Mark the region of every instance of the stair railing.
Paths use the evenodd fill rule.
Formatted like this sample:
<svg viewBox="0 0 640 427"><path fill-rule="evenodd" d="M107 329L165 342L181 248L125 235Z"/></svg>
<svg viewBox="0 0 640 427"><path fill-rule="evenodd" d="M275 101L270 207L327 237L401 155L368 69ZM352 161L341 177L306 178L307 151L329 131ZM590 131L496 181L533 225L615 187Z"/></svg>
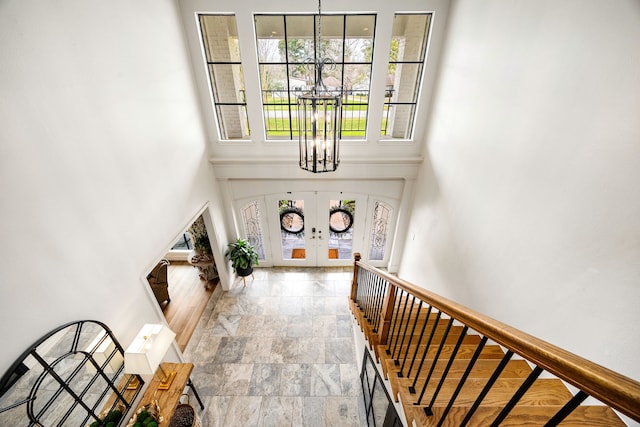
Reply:
<svg viewBox="0 0 640 427"><path fill-rule="evenodd" d="M640 382L636 381L496 320L360 261L360 254L355 254L354 274L350 299L361 313L364 320L363 330L372 349L380 351L378 345L385 345L387 356L391 356L395 365L400 367L398 377L415 379L408 391L418 394L416 389L418 377L426 375L423 387L414 405L424 406L426 415L432 415L431 408L468 330L474 331L482 337L476 344L476 349L447 407L440 413L440 426L455 403L456 398L485 345L490 340L504 347L507 351L482 390L461 424L466 425L511 358L516 354L536 366L491 425L497 425L505 418L540 375L546 371L577 388L577 393L545 425L557 425L590 396L640 423ZM439 379L430 380L438 359L446 364ZM422 401L428 384L436 388L429 403ZM417 320L421 315L426 319L419 327ZM425 365L427 353L432 362ZM441 357L445 348L449 358ZM428 323L430 333L423 334ZM431 372L422 372L426 366Z"/></svg>

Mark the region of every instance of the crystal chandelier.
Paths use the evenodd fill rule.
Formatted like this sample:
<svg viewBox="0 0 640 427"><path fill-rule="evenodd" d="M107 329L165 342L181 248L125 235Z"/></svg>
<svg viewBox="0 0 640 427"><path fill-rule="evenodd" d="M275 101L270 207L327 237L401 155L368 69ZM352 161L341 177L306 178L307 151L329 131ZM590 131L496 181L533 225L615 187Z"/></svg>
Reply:
<svg viewBox="0 0 640 427"><path fill-rule="evenodd" d="M299 166L303 169L315 173L336 171L339 163L339 141L341 121L341 93L328 90L323 81L322 75L324 66L335 64L330 58L321 58L320 51L322 47L321 32L321 0L318 1L318 19L317 40L315 44L314 58L307 60L314 66L314 85L311 91L298 97Z"/></svg>

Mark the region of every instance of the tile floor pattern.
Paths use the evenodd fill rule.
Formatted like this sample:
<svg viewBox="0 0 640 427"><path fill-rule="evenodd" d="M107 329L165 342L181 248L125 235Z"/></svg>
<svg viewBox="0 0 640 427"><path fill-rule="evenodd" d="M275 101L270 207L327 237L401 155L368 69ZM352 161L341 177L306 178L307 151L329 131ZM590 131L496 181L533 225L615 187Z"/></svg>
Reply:
<svg viewBox="0 0 640 427"><path fill-rule="evenodd" d="M199 412L203 427L298 426L366 426L361 387L357 365L352 332L352 318L347 304L353 271L351 267L340 268L261 268L255 270L255 280L248 279L246 289L238 279L233 289L227 292L216 289L184 353L185 360L195 363L192 379L205 405L205 409Z"/></svg>

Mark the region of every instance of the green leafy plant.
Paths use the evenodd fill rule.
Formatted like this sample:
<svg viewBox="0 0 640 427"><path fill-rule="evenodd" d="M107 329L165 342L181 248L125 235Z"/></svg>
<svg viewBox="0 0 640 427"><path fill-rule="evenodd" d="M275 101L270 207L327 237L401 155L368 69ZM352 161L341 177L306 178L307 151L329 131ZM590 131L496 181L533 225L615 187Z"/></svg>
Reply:
<svg viewBox="0 0 640 427"><path fill-rule="evenodd" d="M210 244L209 239L203 217L200 215L194 222L189 229L189 231L194 246L194 250L200 255L212 255L212 250Z"/></svg>
<svg viewBox="0 0 640 427"><path fill-rule="evenodd" d="M234 242L229 243L227 251L226 250L225 255L231 262L233 268L237 273L238 269L244 270L255 265L258 265L258 254L254 247L249 242L247 239L241 239L239 238Z"/></svg>

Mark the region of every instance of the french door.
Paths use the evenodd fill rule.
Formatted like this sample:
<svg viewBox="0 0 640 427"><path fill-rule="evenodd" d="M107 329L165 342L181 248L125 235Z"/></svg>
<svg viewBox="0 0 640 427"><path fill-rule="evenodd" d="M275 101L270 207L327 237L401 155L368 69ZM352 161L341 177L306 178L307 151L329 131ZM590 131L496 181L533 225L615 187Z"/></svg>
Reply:
<svg viewBox="0 0 640 427"><path fill-rule="evenodd" d="M353 252L362 248L366 200L363 196L317 192L297 192L266 197L267 209L269 213L269 229L271 249L274 265L324 266L350 265L353 261Z"/></svg>
<svg viewBox="0 0 640 427"><path fill-rule="evenodd" d="M261 266L344 266L352 264L354 252L360 252L364 260L376 266L386 266L389 259L395 221L394 201L364 195L330 192L288 192L238 200L236 205L243 233L256 248L259 254Z"/></svg>

